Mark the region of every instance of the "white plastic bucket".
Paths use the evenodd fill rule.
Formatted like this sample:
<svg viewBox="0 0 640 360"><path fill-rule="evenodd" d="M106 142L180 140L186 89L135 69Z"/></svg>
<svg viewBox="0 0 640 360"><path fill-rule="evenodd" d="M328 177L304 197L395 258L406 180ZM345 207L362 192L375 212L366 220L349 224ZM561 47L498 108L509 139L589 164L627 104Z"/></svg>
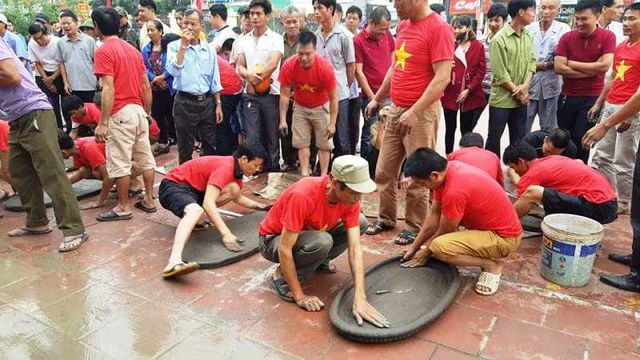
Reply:
<svg viewBox="0 0 640 360"><path fill-rule="evenodd" d="M587 285L599 244L603 236L604 230L603 226L596 221L582 216L567 214L553 214L545 217L541 225L543 236L541 255L541 267L540 272L543 278L563 286L578 287Z"/></svg>

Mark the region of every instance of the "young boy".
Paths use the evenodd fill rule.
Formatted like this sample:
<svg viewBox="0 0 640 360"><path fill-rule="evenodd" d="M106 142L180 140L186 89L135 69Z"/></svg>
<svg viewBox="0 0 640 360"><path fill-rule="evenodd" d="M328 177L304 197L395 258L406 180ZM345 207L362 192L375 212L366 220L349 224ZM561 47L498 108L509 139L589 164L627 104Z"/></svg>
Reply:
<svg viewBox="0 0 640 360"><path fill-rule="evenodd" d="M176 231L171 255L163 273L165 279L190 273L198 269L198 263L183 263L182 258L182 253L191 233L203 214L209 218L221 234L224 246L231 251L242 251L236 237L229 229L221 218L217 208L231 201L248 208L259 210L267 210L271 206L256 202L240 194L243 176L253 176L261 167L266 157L265 151L259 145L244 143L238 147L232 156L202 156L186 162L169 172L161 183L159 189L159 201L162 206L181 218Z"/></svg>

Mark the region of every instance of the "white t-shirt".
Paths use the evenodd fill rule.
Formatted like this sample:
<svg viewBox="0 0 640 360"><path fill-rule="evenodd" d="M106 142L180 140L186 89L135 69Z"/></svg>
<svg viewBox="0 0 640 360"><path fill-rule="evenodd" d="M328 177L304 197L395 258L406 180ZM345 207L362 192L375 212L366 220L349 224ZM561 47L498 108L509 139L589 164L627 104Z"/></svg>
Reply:
<svg viewBox="0 0 640 360"><path fill-rule="evenodd" d="M257 39L253 34L253 31L241 37L237 40L239 43L237 48L238 54L244 54L248 71L255 71L256 66L265 66L267 63L272 52L276 51L283 55L284 53L284 41L282 36L269 29ZM270 94L275 95L279 95L280 87L278 80L280 61L271 76L272 81L270 89Z"/></svg>
<svg viewBox="0 0 640 360"><path fill-rule="evenodd" d="M210 43L211 47L216 51L220 48L221 48L223 43L228 39L232 38L235 39L237 38L237 34L233 31L233 28L228 25L226 27L221 30L217 32L214 38Z"/></svg>
<svg viewBox="0 0 640 360"><path fill-rule="evenodd" d="M28 44L28 49L29 57L32 62L40 62L45 71L52 72L56 71L59 69L61 62L58 52L57 44L59 40L59 38L49 35L49 44L45 47L38 45L32 38ZM39 77L39 72L35 74Z"/></svg>

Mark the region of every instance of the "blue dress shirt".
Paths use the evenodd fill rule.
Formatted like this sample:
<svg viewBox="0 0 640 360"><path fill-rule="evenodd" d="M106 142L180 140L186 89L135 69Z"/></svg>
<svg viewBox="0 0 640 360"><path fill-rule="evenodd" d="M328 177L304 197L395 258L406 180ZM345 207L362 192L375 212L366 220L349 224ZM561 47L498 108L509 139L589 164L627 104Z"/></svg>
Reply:
<svg viewBox="0 0 640 360"><path fill-rule="evenodd" d="M174 77L173 85L173 89L177 91L189 93L193 95L202 95L208 93L216 93L222 90L216 52L210 48L208 44L201 41L197 46L190 45L186 48L184 59L182 64L178 66L176 58L181 44L180 40L169 43L167 53L166 70L170 75Z"/></svg>

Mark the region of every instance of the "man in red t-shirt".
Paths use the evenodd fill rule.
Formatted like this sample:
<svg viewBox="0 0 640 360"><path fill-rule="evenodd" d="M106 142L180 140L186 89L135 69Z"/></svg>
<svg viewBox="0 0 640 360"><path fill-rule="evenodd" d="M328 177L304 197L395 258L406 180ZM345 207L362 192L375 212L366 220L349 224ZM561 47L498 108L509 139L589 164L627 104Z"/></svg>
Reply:
<svg viewBox="0 0 640 360"><path fill-rule="evenodd" d="M388 327L390 323L366 301L364 271L360 238L366 227L366 218L360 212L360 194L374 192L377 186L369 177L368 164L365 159L352 155L344 155L334 159L331 174L321 177L307 177L293 184L282 193L259 226L260 250L265 259L281 264L273 277L273 285L278 295L283 301L294 302L304 310L316 312L321 310L324 306L323 302L315 296L305 295L299 280L305 280L314 273L337 273L337 266L331 262L348 248L351 271L355 285L353 311L358 323L362 325L363 319L378 327Z"/></svg>
<svg viewBox="0 0 640 360"><path fill-rule="evenodd" d="M504 258L517 250L521 240L522 228L516 212L503 189L492 178L479 168L457 161L448 161L430 148L421 148L408 157L405 167L405 176L409 176L416 182L434 191L433 201L423 227L412 245L403 257L403 267L414 267L423 266L431 255L440 260L458 266L479 266L482 270L474 291L482 295L493 295L498 289ZM459 231L460 224L464 224L465 230Z"/></svg>
<svg viewBox="0 0 640 360"><path fill-rule="evenodd" d="M604 75L611 67L616 42L615 35L611 32L598 26L597 22L603 6L599 0L579 0L575 10L576 29L564 34L560 39L555 52L554 65L555 72L563 76L563 83L557 111L558 127L568 130L571 134L574 143L579 144L585 132L591 128L598 119L594 111L590 111L604 86ZM587 164L589 157L589 150L578 146L577 157Z"/></svg>
<svg viewBox="0 0 640 360"><path fill-rule="evenodd" d="M604 174L612 184L618 195L618 214L629 214L632 189L632 179L640 135L640 114L636 114L616 127L609 129L606 136L598 142L593 160L594 167ZM640 86L640 47L636 46L640 40L640 28L633 26L624 26L624 34L629 37L617 47L614 54L613 69L601 93L591 111L598 113L602 108L602 119L607 118L624 106L635 93ZM635 14L630 13L629 17L633 18ZM627 9L625 13L629 11L633 12L637 11Z"/></svg>
<svg viewBox="0 0 640 360"><path fill-rule="evenodd" d="M580 161L571 159L561 155L552 155L537 159L535 150L527 144L518 144L508 146L503 155L503 162L515 171L509 172L518 192L518 199L513 206L520 217L526 215L533 204L543 205L546 214L561 213L573 214L587 217L604 224L614 221L617 217L617 205L616 194L608 180L600 173Z"/></svg>
<svg viewBox="0 0 640 360"><path fill-rule="evenodd" d="M388 10L383 6L378 6L370 14L368 18L368 23L364 30L359 33L354 37L354 41L356 65L356 78L362 90L362 109L364 110L370 101L374 98L375 94L379 89L383 82L384 78L390 67L393 54L395 47L394 40L389 29L391 25L391 16ZM369 118L365 116L361 136L360 155L367 160L371 149L371 134L370 129L372 124L378 120L377 114Z"/></svg>
<svg viewBox="0 0 640 360"><path fill-rule="evenodd" d="M404 3L397 11L398 17L403 20L397 25L394 61L380 88L367 107L366 116L371 116L389 94L392 104L386 114L384 136L377 165L375 178L379 193L379 219L367 229L367 233L373 235L394 227L397 219L396 197L398 176L403 162L407 155L422 147L435 148L438 124L441 111L440 99L450 80L454 49L454 37L452 29L439 15L430 10L426 1ZM407 188L406 199L405 229L395 237L394 242L401 244L410 244L415 238L427 213L429 194L428 189L421 185L414 183Z"/></svg>
<svg viewBox="0 0 640 360"><path fill-rule="evenodd" d="M97 33L104 43L95 53L94 72L102 81L101 118L95 130L96 141L106 143L107 171L110 178L115 179L118 196L118 205L107 212L97 216L97 220L104 221L127 220L133 218L128 199L128 194L132 163L135 162L142 174L145 190L144 198L135 203L135 207L149 213L157 211L154 202L154 173L155 163L149 139L149 118L152 96L142 56L136 49L118 37L119 15L115 9L107 7L99 7L93 11L91 15Z"/></svg>
<svg viewBox="0 0 640 360"><path fill-rule="evenodd" d="M311 137L315 135L315 143L318 149L321 176L325 176L328 172L331 151L334 147L332 137L335 131L338 109L338 98L336 90L336 80L333 68L329 62L322 57L316 55L316 35L306 30L299 35L297 45L297 54L286 60L280 69L279 80L280 84L279 121L279 129L283 138L289 131L286 119L292 88L295 106L293 110L291 131L293 135L292 142L294 148L298 149L298 158L302 176L310 176L310 153Z"/></svg>
<svg viewBox="0 0 640 360"><path fill-rule="evenodd" d="M98 125L101 115L100 108L93 103L84 103L80 97L73 95L63 98L62 107L63 112L71 115L72 129L66 129L74 140L79 137L92 136L94 128Z"/></svg>
<svg viewBox="0 0 640 360"><path fill-rule="evenodd" d="M239 146L232 156L202 156L186 162L170 171L162 181L159 188L159 201L162 206L181 218L175 233L171 255L162 275L165 279L186 274L198 269L198 263L183 263L182 258L182 252L194 229L202 216L205 214L222 236L222 242L228 250L236 252L243 250L237 237L231 232L222 219L217 208L231 201L244 207L259 210L268 210L271 206L256 202L240 194L243 176L252 176L260 170L266 157L266 153L260 145L245 143Z"/></svg>
<svg viewBox="0 0 640 360"><path fill-rule="evenodd" d="M484 140L480 134L476 133L466 133L461 138L459 143L460 149L453 152L448 155L447 160L450 161L456 160L476 167L484 171L491 177L495 179L502 188L503 185L504 177L499 158L491 151L484 149Z"/></svg>

